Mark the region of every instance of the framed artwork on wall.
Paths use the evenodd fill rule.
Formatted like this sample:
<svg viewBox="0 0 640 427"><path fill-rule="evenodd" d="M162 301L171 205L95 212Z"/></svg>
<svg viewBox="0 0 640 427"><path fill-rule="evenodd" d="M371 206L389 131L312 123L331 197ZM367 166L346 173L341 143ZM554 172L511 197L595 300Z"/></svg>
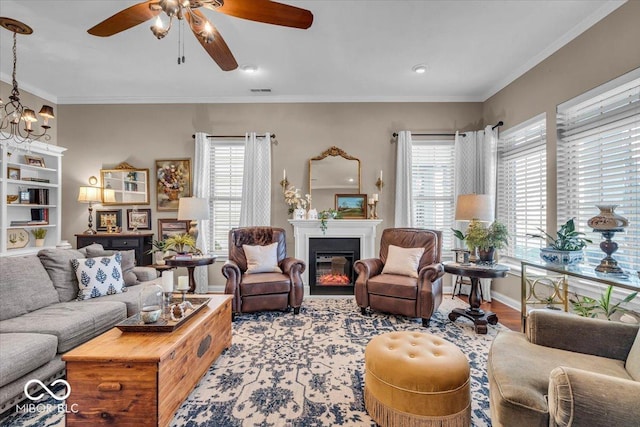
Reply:
<svg viewBox="0 0 640 427"><path fill-rule="evenodd" d="M151 230L151 209L138 209L134 211L134 209L127 209L127 229L130 230L134 229L134 224L138 230Z"/></svg>
<svg viewBox="0 0 640 427"><path fill-rule="evenodd" d="M11 167L7 167L7 175L8 179L15 180L20 180L20 169L18 168Z"/></svg>
<svg viewBox="0 0 640 427"><path fill-rule="evenodd" d="M335 194L335 209L341 214L344 219L367 219L367 194Z"/></svg>
<svg viewBox="0 0 640 427"><path fill-rule="evenodd" d="M162 211L178 211L178 198L191 196L191 170L190 159L177 159L173 160L155 160L157 189L156 190L157 210Z"/></svg>
<svg viewBox="0 0 640 427"><path fill-rule="evenodd" d="M163 219L158 219L158 234L159 240L163 240L173 235L180 234L184 234L188 232L190 225L190 220L182 220L162 218Z"/></svg>
<svg viewBox="0 0 640 427"><path fill-rule="evenodd" d="M108 231L110 227L115 227L122 228L121 210L96 210L96 231Z"/></svg>

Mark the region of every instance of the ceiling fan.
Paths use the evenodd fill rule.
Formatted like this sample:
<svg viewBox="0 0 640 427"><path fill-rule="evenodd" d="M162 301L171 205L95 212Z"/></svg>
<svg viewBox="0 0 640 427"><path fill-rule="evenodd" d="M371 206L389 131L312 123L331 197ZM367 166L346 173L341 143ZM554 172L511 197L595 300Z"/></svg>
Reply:
<svg viewBox="0 0 640 427"><path fill-rule="evenodd" d="M150 28L154 35L159 39L163 38L170 30L174 18L186 21L199 42L215 62L226 72L235 69L239 66L226 43L218 31L198 9L204 7L228 15L249 20L271 24L303 29L309 28L313 21L313 14L308 10L268 0L149 0L132 6L117 13L98 24L88 30L89 34L102 37L108 37L133 27L155 17L157 22ZM169 18L168 26L164 26L159 15L163 11Z"/></svg>

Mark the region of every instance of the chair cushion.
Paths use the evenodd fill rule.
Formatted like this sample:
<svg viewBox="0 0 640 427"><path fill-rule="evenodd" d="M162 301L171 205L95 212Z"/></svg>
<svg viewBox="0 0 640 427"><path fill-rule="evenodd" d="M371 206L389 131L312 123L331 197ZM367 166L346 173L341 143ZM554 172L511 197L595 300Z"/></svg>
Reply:
<svg viewBox="0 0 640 427"><path fill-rule="evenodd" d="M625 379L631 379L624 366L623 361L537 345L528 341L524 334L512 331L503 331L498 334L491 346L488 364L488 374L490 381L492 411L499 411L498 417L501 425L548 425L548 407L546 398L551 370L559 366L565 366Z"/></svg>
<svg viewBox="0 0 640 427"><path fill-rule="evenodd" d="M640 381L640 329L639 329L636 337L633 344L628 356L626 360L625 367L627 371L635 381Z"/></svg>
<svg viewBox="0 0 640 427"><path fill-rule="evenodd" d="M59 297L47 272L36 255L20 257L0 257L0 320L9 319L59 302Z"/></svg>
<svg viewBox="0 0 640 427"><path fill-rule="evenodd" d="M418 278L418 267L421 258L424 252L424 247L408 248L399 247L394 245L389 245L387 258L382 273L385 274L395 274Z"/></svg>
<svg viewBox="0 0 640 427"><path fill-rule="evenodd" d="M74 301L54 304L26 314L17 318L8 319L0 322L0 333L11 333L15 332L32 333L40 333L54 335L58 338L57 353L63 353L92 338L101 334L126 318L126 305L120 302L104 301L92 303Z"/></svg>
<svg viewBox="0 0 640 427"><path fill-rule="evenodd" d="M121 260L121 254L117 253L109 257L87 258L73 260L72 265L76 273L79 284L78 300L83 300L127 291L122 277Z"/></svg>
<svg viewBox="0 0 640 427"><path fill-rule="evenodd" d="M55 357L57 346L57 336L37 333L7 333L0 336L0 373L0 388L47 363Z"/></svg>
<svg viewBox="0 0 640 427"><path fill-rule="evenodd" d="M281 273L257 273L259 274L243 275L240 287L240 292L242 296L258 295L282 293L289 293L291 286L290 278L286 275Z"/></svg>
<svg viewBox="0 0 640 427"><path fill-rule="evenodd" d="M414 300L417 298L417 279L410 277L392 274L380 274L369 279L367 286L369 294L374 294Z"/></svg>
<svg viewBox="0 0 640 427"><path fill-rule="evenodd" d="M267 273L282 273L282 270L278 266L278 259L277 255L278 243L276 242L271 244L262 246L258 245L242 245L247 261L247 267L246 274Z"/></svg>
<svg viewBox="0 0 640 427"><path fill-rule="evenodd" d="M38 256L42 264L45 268L55 288L58 293L60 302L66 302L71 301L77 298L79 288L77 278L74 270L71 264L72 260L87 256L80 251L72 249L43 249L38 252Z"/></svg>

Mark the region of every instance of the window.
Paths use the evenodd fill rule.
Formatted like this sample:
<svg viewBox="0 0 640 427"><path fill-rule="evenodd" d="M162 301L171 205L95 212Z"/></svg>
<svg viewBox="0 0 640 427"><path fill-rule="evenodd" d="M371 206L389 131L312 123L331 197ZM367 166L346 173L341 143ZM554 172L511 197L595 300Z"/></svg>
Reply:
<svg viewBox="0 0 640 427"><path fill-rule="evenodd" d="M620 246L613 256L621 267L628 270L640 270L640 69L586 93L558 107L558 224L563 223L574 216L579 230L587 233L594 242L586 252L588 263L597 265L604 256L597 246L601 236L586 227L587 220L598 213L597 204L615 204L619 206L615 211L628 219L630 224L626 231L615 235L613 240Z"/></svg>
<svg viewBox="0 0 640 427"><path fill-rule="evenodd" d="M242 191L244 156L244 143L235 141L211 141L210 152L210 193L212 197L209 226L210 246L212 252L220 256L228 256L228 234L230 229L239 226Z"/></svg>
<svg viewBox="0 0 640 427"><path fill-rule="evenodd" d="M413 204L416 226L443 231L443 258L449 258L453 255L447 250L453 248L453 235L450 229L453 225L454 209L454 141L417 141L413 140L412 145L412 170Z"/></svg>
<svg viewBox="0 0 640 427"><path fill-rule="evenodd" d="M504 251L504 255L520 258L528 256L538 257L538 248L545 246L545 240L531 237L540 234L539 228L545 230L546 220L546 122L543 114L504 132L499 139L498 148L497 218L506 225L510 235L508 245Z"/></svg>

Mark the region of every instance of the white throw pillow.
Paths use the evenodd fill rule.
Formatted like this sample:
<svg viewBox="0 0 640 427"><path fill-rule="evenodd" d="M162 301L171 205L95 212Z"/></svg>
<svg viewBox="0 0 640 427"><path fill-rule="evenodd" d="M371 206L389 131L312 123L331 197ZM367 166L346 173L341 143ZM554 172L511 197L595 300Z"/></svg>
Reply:
<svg viewBox="0 0 640 427"><path fill-rule="evenodd" d="M121 265L122 256L119 252L114 255L94 258L78 259L71 260L79 285L79 290L77 300L84 300L101 296L125 292L127 290L124 282Z"/></svg>
<svg viewBox="0 0 640 427"><path fill-rule="evenodd" d="M395 274L418 278L418 268L420 260L424 252L424 248L404 248L392 245L389 245L387 259L383 269L382 274Z"/></svg>
<svg viewBox="0 0 640 427"><path fill-rule="evenodd" d="M247 260L247 274L276 272L280 273L283 271L278 267L277 250L277 242L268 245L262 246L243 245L243 249Z"/></svg>

